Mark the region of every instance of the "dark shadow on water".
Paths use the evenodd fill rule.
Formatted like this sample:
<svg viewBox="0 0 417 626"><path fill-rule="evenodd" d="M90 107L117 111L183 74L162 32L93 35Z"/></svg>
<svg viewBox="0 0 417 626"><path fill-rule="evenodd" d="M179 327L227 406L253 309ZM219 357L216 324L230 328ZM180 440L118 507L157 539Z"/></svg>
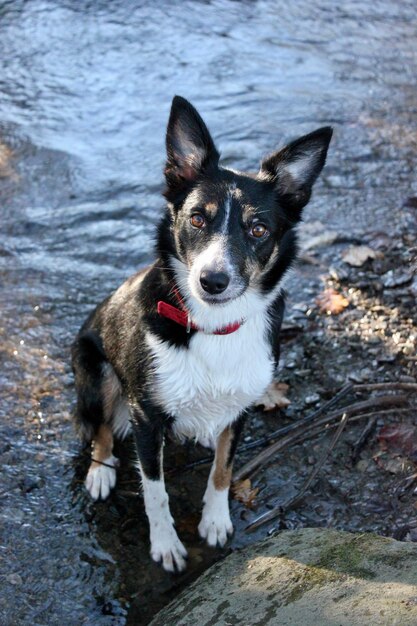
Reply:
<svg viewBox="0 0 417 626"><path fill-rule="evenodd" d="M201 500L209 470L170 477L168 470L167 483L171 508L179 535L188 549L189 554L187 570L180 574L165 573L161 567L153 562L149 554L149 531L137 472L134 468L133 442L128 440L115 446L115 454L121 461L116 488L105 502L93 502L86 492L84 482L89 464L90 452L89 447L84 448L73 459L71 489L74 506L81 510L90 532L103 552L110 556L117 571L117 578L110 580L114 574L112 565L106 575L109 579L108 596L96 595L97 608L105 614L116 618L127 610L127 623L140 625L148 623L157 610L165 605L209 566L230 551L230 546L220 549L209 548L198 537L197 529L201 507ZM170 442L165 448L166 458L165 465L167 469L190 462L208 453L191 445L183 447Z"/></svg>

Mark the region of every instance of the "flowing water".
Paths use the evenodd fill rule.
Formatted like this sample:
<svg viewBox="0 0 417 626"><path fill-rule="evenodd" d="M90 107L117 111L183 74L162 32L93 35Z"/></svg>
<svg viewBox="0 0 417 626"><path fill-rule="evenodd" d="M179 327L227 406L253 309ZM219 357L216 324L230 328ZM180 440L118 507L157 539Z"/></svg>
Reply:
<svg viewBox="0 0 417 626"><path fill-rule="evenodd" d="M262 155L275 149L284 141L329 123L336 129L328 163L306 216L343 233L362 233L370 228L393 229L400 218L403 199L417 194L413 159L417 145L417 89L416 7L414 1L356 0L337 2L229 1L158 2L41 0L0 1L0 210L1 396L0 415L2 482L0 487L1 559L0 623L5 624L73 625L140 624L223 552L207 550L195 537L198 506L204 487L203 477L173 477L175 518L188 511L180 531L191 549L190 570L181 578L170 577L149 562L146 523L134 473L125 466L117 495L104 504L92 505L81 487L87 458L75 438L70 421L74 398L68 348L87 312L127 276L152 258L152 232L164 205L161 196L165 128L172 96L177 93L190 99L201 112L221 150L224 163L243 169L255 169ZM192 450L171 453L173 463L184 462ZM236 533L234 546L249 541Z"/></svg>

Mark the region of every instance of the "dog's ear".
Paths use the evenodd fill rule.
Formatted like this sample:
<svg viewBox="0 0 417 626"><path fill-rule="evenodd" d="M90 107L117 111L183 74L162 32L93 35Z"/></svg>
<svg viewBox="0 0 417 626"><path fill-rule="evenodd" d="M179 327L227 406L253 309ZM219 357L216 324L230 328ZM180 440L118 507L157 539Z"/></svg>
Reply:
<svg viewBox="0 0 417 626"><path fill-rule="evenodd" d="M167 198L176 194L194 182L200 174L211 167L216 167L220 158L207 127L196 109L185 99L176 95L173 100L167 130L166 138L167 160L165 170L165 175L168 188L165 194Z"/></svg>
<svg viewBox="0 0 417 626"><path fill-rule="evenodd" d="M280 202L288 211L290 219L299 220L302 208L306 205L310 198L312 187L319 175L325 163L327 152L333 131L331 127L323 127L290 143L284 148L263 160L259 174L260 178L269 180L274 183L278 193Z"/></svg>

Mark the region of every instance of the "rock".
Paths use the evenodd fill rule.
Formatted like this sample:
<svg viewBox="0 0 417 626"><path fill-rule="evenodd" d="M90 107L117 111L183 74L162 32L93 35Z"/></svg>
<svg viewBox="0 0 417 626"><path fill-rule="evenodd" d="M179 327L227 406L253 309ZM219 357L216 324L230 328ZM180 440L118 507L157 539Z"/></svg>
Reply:
<svg viewBox="0 0 417 626"><path fill-rule="evenodd" d="M368 246L361 245L359 246L352 246L345 251L342 256L344 262L354 267L359 267L363 265L368 259L374 259L377 257L377 253L373 249Z"/></svg>
<svg viewBox="0 0 417 626"><path fill-rule="evenodd" d="M7 582L8 582L13 585L21 585L23 581L20 575L16 573L11 573L13 574L9 574L6 578Z"/></svg>
<svg viewBox="0 0 417 626"><path fill-rule="evenodd" d="M213 566L175 600L156 615L150 626L164 626L169 623L178 626L226 626L232 624L261 624L265 626L365 626L371 624L411 626L417 624L417 546L370 534L355 534L325 529L304 529L293 531L285 531L233 554Z"/></svg>
<svg viewBox="0 0 417 626"><path fill-rule="evenodd" d="M349 271L347 268L334 265L329 266L329 276L334 280L338 282L343 282L348 280L349 278Z"/></svg>
<svg viewBox="0 0 417 626"><path fill-rule="evenodd" d="M411 272L400 269L398 270L390 270L383 275L382 280L383 284L385 288L395 288L406 284L410 282L414 278Z"/></svg>
<svg viewBox="0 0 417 626"><path fill-rule="evenodd" d="M320 401L320 397L317 393L313 393L313 394L306 396L305 400L304 401L306 405L309 405L316 404Z"/></svg>

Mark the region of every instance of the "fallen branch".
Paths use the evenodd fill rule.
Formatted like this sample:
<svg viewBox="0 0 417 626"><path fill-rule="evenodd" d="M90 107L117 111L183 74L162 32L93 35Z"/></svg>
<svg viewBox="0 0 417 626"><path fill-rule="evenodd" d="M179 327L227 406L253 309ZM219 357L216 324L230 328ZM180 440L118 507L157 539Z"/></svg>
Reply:
<svg viewBox="0 0 417 626"><path fill-rule="evenodd" d="M404 405L407 401L407 395L388 395L374 398L370 400L358 402L342 408L319 420L308 424L304 421L292 428L292 432L287 436L270 445L236 471L233 478L234 481L242 479L252 475L282 449L300 439L306 438L306 434L318 426L340 419L345 412L348 417L355 414L368 409L377 407L398 406Z"/></svg>
<svg viewBox="0 0 417 626"><path fill-rule="evenodd" d="M255 441L238 447L238 452L246 451L265 444L272 440L280 437L303 425L309 424L326 411L336 405L336 404L353 390L354 386L353 384L347 384L332 398L303 419L298 421L294 424L289 424Z"/></svg>
<svg viewBox="0 0 417 626"><path fill-rule="evenodd" d="M397 409L393 408L385 410L353 416L348 419L345 413L342 417L346 417L344 422L340 422L334 438L328 449L324 453L305 484L297 495L293 498L260 516L248 525L244 530L250 533L262 525L276 518L290 508L295 508L301 501L315 477L324 464L330 453L333 449L341 435L347 422L354 422L363 419L372 420L385 415L391 414L395 411L396 414L403 414L410 413L413 409L409 408L405 409ZM312 438L322 433L317 430L318 423L316 426L316 432L311 432L308 436ZM337 424L328 424L328 428L334 428ZM412 481L414 481L416 474L408 478ZM320 424L326 420L321 419ZM301 436L297 439L301 441ZM299 443L297 441L291 443Z"/></svg>
<svg viewBox="0 0 417 626"><path fill-rule="evenodd" d="M313 421L320 415L338 403L342 399L351 392L378 391L404 390L410 392L417 391L417 383L388 383L356 384L348 384L341 389L336 395L313 412L300 421L295 424L290 424L279 429L253 442L239 446L237 451L241 452L256 448L266 444L270 441L278 438L291 431L296 427L303 424L307 424Z"/></svg>
<svg viewBox="0 0 417 626"><path fill-rule="evenodd" d="M260 516L246 527L245 531L250 532L254 530L265 523L274 519L281 514L283 508L287 509L295 506L300 503L304 495L311 485L336 445L347 423L347 414L343 413L341 420L329 446L324 452L298 494L287 502L284 506L279 505L270 511Z"/></svg>

